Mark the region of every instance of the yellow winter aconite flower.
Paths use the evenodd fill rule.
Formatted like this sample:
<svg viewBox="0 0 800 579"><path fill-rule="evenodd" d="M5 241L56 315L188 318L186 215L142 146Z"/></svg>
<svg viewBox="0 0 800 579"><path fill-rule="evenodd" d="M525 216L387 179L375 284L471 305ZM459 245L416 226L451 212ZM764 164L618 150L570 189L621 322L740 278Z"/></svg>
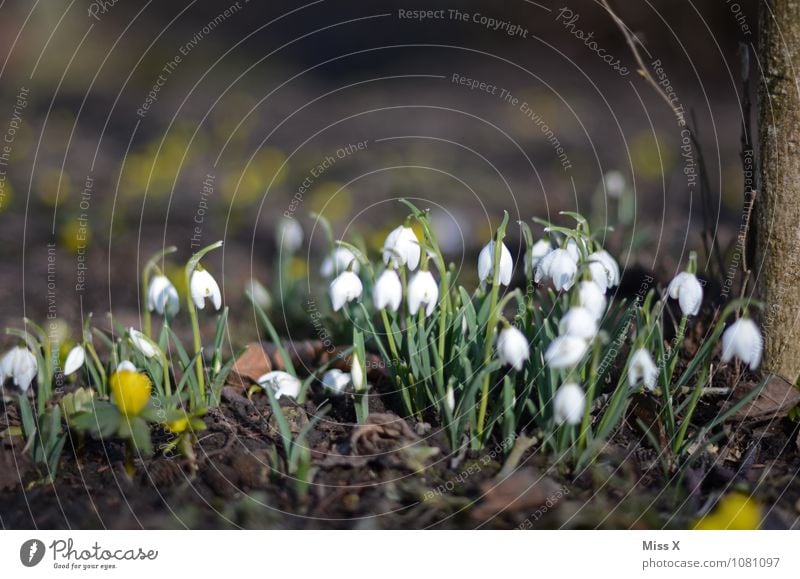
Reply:
<svg viewBox="0 0 800 579"><path fill-rule="evenodd" d="M144 374L133 371L124 370L116 372L111 376L109 381L112 394L112 398L122 414L128 417L138 416L148 404L151 394L152 387L149 378Z"/></svg>
<svg viewBox="0 0 800 579"><path fill-rule="evenodd" d="M179 434L183 432L188 428L189 424L189 419L184 417L176 420L166 422L166 426L169 431L174 434Z"/></svg>
<svg viewBox="0 0 800 579"><path fill-rule="evenodd" d="M697 530L756 530L760 528L762 516L761 508L757 501L747 494L740 491L734 491L720 499L714 509L704 516L697 520L693 528Z"/></svg>

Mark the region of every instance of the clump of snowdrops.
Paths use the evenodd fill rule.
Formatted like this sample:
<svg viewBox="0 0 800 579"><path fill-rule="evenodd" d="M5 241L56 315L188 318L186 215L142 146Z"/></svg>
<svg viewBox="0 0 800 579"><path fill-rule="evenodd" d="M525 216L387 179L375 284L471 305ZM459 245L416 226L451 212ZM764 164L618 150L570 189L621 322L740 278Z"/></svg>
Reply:
<svg viewBox="0 0 800 579"><path fill-rule="evenodd" d="M350 374L335 370L325 374L321 383L332 395L352 390L359 420L365 419L369 390L364 363L367 349L379 355L394 386L400 410L409 418L435 421L445 430L453 450L467 446L480 450L494 437L505 439L524 432L537 437L558 461L586 465L618 427L634 393L654 397L670 437L668 448L659 448L669 469L729 414L720 415L710 424L694 428L690 420L709 379L711 358L722 335L722 362L737 358L754 369L759 365L762 347L760 330L747 317L747 302L735 301L726 307L710 336L682 373L676 371L688 321L700 311L703 289L695 274L696 258L671 282L663 299L658 299L650 277L633 300L626 301L613 296L622 276L617 262L602 246L600 237L581 214L564 212L572 227L537 220L545 235L535 240L529 225L519 222L525 249L516 262L505 243L509 223L507 213L476 259L480 285L469 289L459 283L454 265L446 263L427 212L404 200L411 214L387 236L378 261L354 245L338 240L321 272L330 277L329 296L337 325L348 323L352 327L355 352ZM664 340L668 299L677 299L683 315L671 345ZM651 441L657 424L645 425ZM519 287L512 287L516 272Z"/></svg>

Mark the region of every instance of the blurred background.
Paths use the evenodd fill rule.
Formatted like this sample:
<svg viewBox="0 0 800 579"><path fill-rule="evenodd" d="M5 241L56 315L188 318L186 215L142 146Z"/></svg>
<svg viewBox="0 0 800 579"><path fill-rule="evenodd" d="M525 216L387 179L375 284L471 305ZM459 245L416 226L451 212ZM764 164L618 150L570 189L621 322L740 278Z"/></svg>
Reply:
<svg viewBox="0 0 800 579"><path fill-rule="evenodd" d="M321 0L307 2L74 0L35 2L0 1L0 321L18 326L23 315L39 321L49 316L74 324L89 312L111 312L126 323L136 324L140 313L139 271L146 260L166 244L179 247L165 269L182 291L181 264L199 247L223 238L226 247L207 261L231 306L241 303L243 290L251 276L273 288L281 218L295 218L304 230L303 246L285 266L311 290L320 279L318 266L330 246L314 212L330 221L335 236L365 244L375 258L385 236L408 213L395 199L404 196L433 211L444 250L469 279L479 250L507 209L513 222L538 217L569 223L558 211L580 211L597 226L614 226L605 241L626 270L654 271L663 281L686 262L689 249L703 250L703 229L727 245L741 223L742 190L739 42L755 43L754 3L712 0L613 2L614 7L640 41L643 60L661 78L698 129L710 194L703 200L691 174L698 170L699 152L683 157L681 128L663 99L636 72L636 63L618 28L599 3L591 0L477 2L424 2ZM509 244L516 257L521 251L519 227L511 227Z"/></svg>

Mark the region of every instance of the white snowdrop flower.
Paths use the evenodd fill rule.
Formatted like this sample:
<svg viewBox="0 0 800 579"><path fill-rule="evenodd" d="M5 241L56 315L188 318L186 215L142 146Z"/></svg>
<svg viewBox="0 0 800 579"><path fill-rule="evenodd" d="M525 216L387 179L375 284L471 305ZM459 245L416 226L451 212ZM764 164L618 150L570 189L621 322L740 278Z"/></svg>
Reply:
<svg viewBox="0 0 800 579"><path fill-rule="evenodd" d="M280 222L277 231L277 242L280 249L290 254L294 254L301 248L304 236L303 228L296 219L288 217L283 217Z"/></svg>
<svg viewBox="0 0 800 579"><path fill-rule="evenodd" d="M536 267L534 279L536 284L545 279L551 279L557 291L569 290L574 283L577 272L577 262L571 253L567 250L558 248L553 250L543 257Z"/></svg>
<svg viewBox="0 0 800 579"><path fill-rule="evenodd" d="M498 356L502 363L511 366L517 371L521 371L525 362L530 358L530 350L528 340L521 331L514 327L509 327L502 330L498 336L497 345Z"/></svg>
<svg viewBox="0 0 800 579"><path fill-rule="evenodd" d="M147 306L150 311L154 311L160 315L166 314L170 316L176 315L179 310L179 296L175 287L165 275L156 275L151 279L148 291L147 300Z"/></svg>
<svg viewBox="0 0 800 579"><path fill-rule="evenodd" d="M252 278L248 281L246 286L254 302L260 307L265 310L268 310L272 304L272 297L269 291L261 282L254 278Z"/></svg>
<svg viewBox="0 0 800 579"><path fill-rule="evenodd" d="M604 293L599 285L593 281L582 281L578 287L578 302L580 306L590 311L597 320L601 319L605 313L607 302Z"/></svg>
<svg viewBox="0 0 800 579"><path fill-rule="evenodd" d="M535 269L543 257L545 257L552 249L550 241L545 239L542 239L533 244L530 254L531 267Z"/></svg>
<svg viewBox="0 0 800 579"><path fill-rule="evenodd" d="M387 237L384 243L382 255L384 263L388 266L395 267L407 266L409 270L415 270L419 265L421 250L419 241L412 228L405 226L397 226Z"/></svg>
<svg viewBox="0 0 800 579"><path fill-rule="evenodd" d="M702 285L694 274L687 272L681 272L671 281L668 287L668 293L671 298L678 300L682 313L687 316L696 316L702 303L703 293Z"/></svg>
<svg viewBox="0 0 800 579"><path fill-rule="evenodd" d="M455 410L455 396L453 388L451 384L448 384L446 389L445 402L448 409L452 412Z"/></svg>
<svg viewBox="0 0 800 579"><path fill-rule="evenodd" d="M628 368L628 381L630 385L635 387L641 382L647 389L652 391L655 388L658 374L658 369L649 351L644 348L640 348L635 351L631 357Z"/></svg>
<svg viewBox="0 0 800 579"><path fill-rule="evenodd" d="M589 270L593 280L597 283L604 292L609 288L617 286L620 281L620 272L619 267L615 259L606 250L600 250L593 253L588 256L589 266Z"/></svg>
<svg viewBox="0 0 800 579"><path fill-rule="evenodd" d="M752 370L756 369L760 363L763 351L763 339L760 331L756 324L748 318L741 318L729 326L725 331L722 337L722 362L728 363L734 356L738 358Z"/></svg>
<svg viewBox="0 0 800 579"><path fill-rule="evenodd" d="M432 314L438 302L439 292L438 286L432 274L428 271L418 271L408 284L408 302L409 312L415 316L422 305L426 305L425 313L426 317Z"/></svg>
<svg viewBox="0 0 800 579"><path fill-rule="evenodd" d="M9 378L13 378L13 383L23 392L27 391L38 372L38 368L36 356L29 350L25 347L17 346L5 354L0 362L0 377L2 377L2 382Z"/></svg>
<svg viewBox="0 0 800 579"><path fill-rule="evenodd" d="M85 362L85 351L82 345L75 345L69 352L66 358L63 370L63 374L66 376L75 372L81 368Z"/></svg>
<svg viewBox="0 0 800 579"><path fill-rule="evenodd" d="M123 360L118 364L116 368L116 372L121 372L125 371L136 372L138 371L135 365L131 361L127 360Z"/></svg>
<svg viewBox="0 0 800 579"><path fill-rule="evenodd" d="M574 383L566 383L559 387L555 395L553 403L555 423L559 424L578 425L582 420L585 407L585 398L584 393L581 387Z"/></svg>
<svg viewBox="0 0 800 579"><path fill-rule="evenodd" d="M327 257L323 262L320 271L321 275L325 277L331 277L349 269L355 273L359 273L360 265L354 253L346 247L336 247L331 256Z"/></svg>
<svg viewBox="0 0 800 579"><path fill-rule="evenodd" d="M135 347L147 358L152 358L158 355L158 351L154 345L148 340L144 334L131 327L128 331L129 338Z"/></svg>
<svg viewBox="0 0 800 579"><path fill-rule="evenodd" d="M214 277L206 269L195 269L192 274L190 281L190 291L193 302L198 309L204 309L206 297L211 299L215 310L220 310L222 302L221 291Z"/></svg>
<svg viewBox="0 0 800 579"><path fill-rule="evenodd" d="M555 369L571 368L578 364L583 358L588 348L588 343L584 339L569 335L556 337L550 344L545 353L545 361L550 368Z"/></svg>
<svg viewBox="0 0 800 579"><path fill-rule="evenodd" d="M360 298L363 291L363 285L359 277L353 271L344 271L335 278L331 283L329 287L329 293L334 311L338 311L347 303Z"/></svg>
<svg viewBox="0 0 800 579"><path fill-rule="evenodd" d="M495 241L490 241L480 252L478 260L478 273L481 282L485 282L494 272L494 263ZM510 252L504 243L501 243L499 274L499 283L506 286L510 284L513 268L513 261Z"/></svg>
<svg viewBox="0 0 800 579"><path fill-rule="evenodd" d="M626 179L622 172L615 170L610 170L604 174L604 184L607 195L612 198L619 199L625 193L626 187Z"/></svg>
<svg viewBox="0 0 800 579"><path fill-rule="evenodd" d="M295 399L299 394L301 387L301 381L287 372L279 371L271 371L258 378L256 382L262 387L271 387L277 399L285 395Z"/></svg>
<svg viewBox="0 0 800 579"><path fill-rule="evenodd" d="M569 239L566 245L566 251L568 252L575 262L579 262L584 252L580 248L578 244L575 239Z"/></svg>
<svg viewBox="0 0 800 579"><path fill-rule="evenodd" d="M386 269L378 278L375 283L373 290L373 302L377 310L382 310L388 307L395 312L399 309L402 298L402 285L399 277L396 271L392 269Z"/></svg>
<svg viewBox="0 0 800 579"><path fill-rule="evenodd" d="M337 369L331 369L324 374L321 381L324 388L329 391L337 395L342 394L351 381L350 374Z"/></svg>
<svg viewBox="0 0 800 579"><path fill-rule="evenodd" d="M359 392L363 390L365 385L365 373L363 364L357 353L354 353L352 357L350 377L355 391Z"/></svg>
<svg viewBox="0 0 800 579"><path fill-rule="evenodd" d="M583 307L577 306L571 308L561 319L559 323L559 330L562 335L567 335L572 336L586 340L592 340L597 335L598 329L596 318L591 311Z"/></svg>

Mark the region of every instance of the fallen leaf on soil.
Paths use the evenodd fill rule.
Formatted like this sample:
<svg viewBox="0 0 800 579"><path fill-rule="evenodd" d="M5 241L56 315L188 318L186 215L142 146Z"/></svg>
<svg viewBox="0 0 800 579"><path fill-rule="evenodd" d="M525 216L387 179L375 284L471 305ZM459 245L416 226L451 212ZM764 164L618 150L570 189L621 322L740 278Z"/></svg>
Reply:
<svg viewBox="0 0 800 579"><path fill-rule="evenodd" d="M551 479L545 476L541 476L537 470L531 467L527 467L517 471L513 474L505 478L495 478L480 485L484 500L471 512L471 516L477 520L486 521L504 512L511 512L520 511L528 515L546 503L549 509L555 506L564 494L560 486Z"/></svg>
<svg viewBox="0 0 800 579"><path fill-rule="evenodd" d="M772 375L767 381L760 393L749 403L744 406L732 416L731 420L753 419L768 420L777 417L783 417L800 402L800 391L790 382L781 376ZM746 387L736 388L736 398L739 399L756 385L750 384ZM734 400L729 406L735 404Z"/></svg>
<svg viewBox="0 0 800 579"><path fill-rule="evenodd" d="M232 370L232 378L238 376L242 382L241 386L246 388L251 382L255 383L259 377L271 371L273 366L269 356L264 350L260 343L251 343L247 345L245 352L237 360L234 364Z"/></svg>
<svg viewBox="0 0 800 579"><path fill-rule="evenodd" d="M422 443L417 435L403 419L391 413L375 413L369 415L365 423L356 427L351 436L351 447L353 455L378 457L398 465L402 465L413 471L424 469L425 461L438 453L438 449Z"/></svg>

